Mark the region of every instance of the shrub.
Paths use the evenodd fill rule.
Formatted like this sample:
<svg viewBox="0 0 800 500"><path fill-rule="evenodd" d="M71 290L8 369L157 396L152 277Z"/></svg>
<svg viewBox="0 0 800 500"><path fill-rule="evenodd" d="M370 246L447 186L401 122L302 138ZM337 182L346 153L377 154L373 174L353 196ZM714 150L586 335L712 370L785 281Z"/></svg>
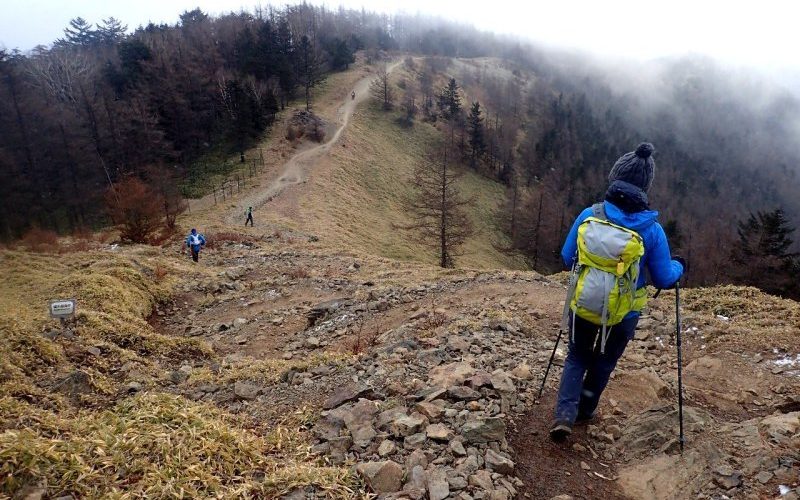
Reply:
<svg viewBox="0 0 800 500"><path fill-rule="evenodd" d="M108 212L114 224L118 226L120 231L120 238L124 241L130 241L136 243L146 243L162 223L162 213L163 199L152 188L136 177L130 176L116 183L106 192L105 199Z"/></svg>
<svg viewBox="0 0 800 500"><path fill-rule="evenodd" d="M322 143L325 137L325 130L323 126L319 122L315 121L312 126L311 134L311 138L318 143Z"/></svg>
<svg viewBox="0 0 800 500"><path fill-rule="evenodd" d="M54 253L58 252L59 246L58 235L53 231L34 227L27 231L20 241L21 245L31 251L39 253Z"/></svg>
<svg viewBox="0 0 800 500"><path fill-rule="evenodd" d="M305 279L311 277L307 269L300 267L295 267L286 272L286 275L293 279Z"/></svg>

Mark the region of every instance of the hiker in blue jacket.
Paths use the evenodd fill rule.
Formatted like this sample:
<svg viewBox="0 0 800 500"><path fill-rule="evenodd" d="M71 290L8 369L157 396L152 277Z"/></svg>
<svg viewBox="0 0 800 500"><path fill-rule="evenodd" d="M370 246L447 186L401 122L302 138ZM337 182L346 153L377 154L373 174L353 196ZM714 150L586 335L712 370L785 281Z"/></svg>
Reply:
<svg viewBox="0 0 800 500"><path fill-rule="evenodd" d="M554 441L563 441L571 434L573 423L590 421L594 416L601 395L606 386L619 358L634 335L640 312L631 310L621 322L612 326L604 349L598 349L599 326L574 314L569 314L569 328L575 334L570 336L569 347L562 374L553 425L549 434ZM617 160L609 175L609 185L603 205L607 221L635 231L643 238L645 251L640 261L641 270L636 289L644 287L646 283L645 268L655 288L672 288L683 274L686 266L684 259L671 256L665 232L657 220L658 212L649 209L647 193L653 182L655 165L652 156L654 149L651 143L641 143L635 151L626 153ZM595 212L592 207L587 207L576 219L565 241L561 253L565 265L570 269L577 254L578 227Z"/></svg>
<svg viewBox="0 0 800 500"><path fill-rule="evenodd" d="M190 252L193 261L198 263L199 257L199 253L201 249L206 245L206 241L203 235L198 233L196 229L192 228L190 233L187 237L185 241L186 245Z"/></svg>

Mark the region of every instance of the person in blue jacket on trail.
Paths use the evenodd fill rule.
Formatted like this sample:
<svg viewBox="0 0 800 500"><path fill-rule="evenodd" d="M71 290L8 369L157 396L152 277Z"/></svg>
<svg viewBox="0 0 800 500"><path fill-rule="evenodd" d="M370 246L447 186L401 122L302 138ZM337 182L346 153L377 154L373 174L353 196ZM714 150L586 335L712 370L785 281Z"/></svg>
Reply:
<svg viewBox="0 0 800 500"><path fill-rule="evenodd" d="M646 281L644 269L648 271L653 285L657 288L672 288L684 273L686 262L679 257L672 257L664 230L657 220L658 212L649 209L647 193L653 183L655 164L651 156L654 150L652 144L642 142L634 152L626 153L617 160L609 175L609 186L603 203L606 217L610 222L635 231L643 238L645 251L640 261L641 269L637 289L645 287ZM639 311L631 311L621 322L611 327L604 353L596 347L600 327L574 314L569 314L569 329L576 332L570 339L561 379L555 411L555 420L550 431L550 438L558 442L565 440L571 433L573 424L593 419L601 395L618 360L633 337L639 317ZM576 257L578 229L582 222L593 214L593 207L587 207L575 220L560 253L567 268L571 268Z"/></svg>
<svg viewBox="0 0 800 500"><path fill-rule="evenodd" d="M198 233L196 229L192 228L190 233L187 237L185 241L194 262L198 262L200 250L206 245L206 241L203 235Z"/></svg>

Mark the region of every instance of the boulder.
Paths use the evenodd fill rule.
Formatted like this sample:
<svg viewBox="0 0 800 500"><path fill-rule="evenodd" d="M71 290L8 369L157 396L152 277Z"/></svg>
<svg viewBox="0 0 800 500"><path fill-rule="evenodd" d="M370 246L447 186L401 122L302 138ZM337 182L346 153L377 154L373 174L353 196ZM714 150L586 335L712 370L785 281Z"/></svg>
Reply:
<svg viewBox="0 0 800 500"><path fill-rule="evenodd" d="M726 490L740 486L742 483L742 474L740 471L736 471L728 465L722 465L714 468L714 482L720 487Z"/></svg>
<svg viewBox="0 0 800 500"><path fill-rule="evenodd" d="M423 401L415 405L414 409L418 412L426 417L431 421L435 421L442 417L444 410L442 407L434 403L428 402Z"/></svg>
<svg viewBox="0 0 800 500"><path fill-rule="evenodd" d="M428 496L430 500L443 500L448 497L450 493L449 489L449 485L446 472L441 469L437 468L428 472L427 477L427 486Z"/></svg>
<svg viewBox="0 0 800 500"><path fill-rule="evenodd" d="M471 377L466 381L467 385L468 385L474 389L478 389L482 387L487 387L491 385L491 375L484 371L480 371Z"/></svg>
<svg viewBox="0 0 800 500"><path fill-rule="evenodd" d="M499 369L494 371L491 375L491 383L493 388L499 392L504 393L512 393L516 391L514 383L509 374L502 370Z"/></svg>
<svg viewBox="0 0 800 500"><path fill-rule="evenodd" d="M452 433L450 429L446 426L442 424L433 424L427 426L425 432L428 438L437 441L448 441L452 437Z"/></svg>
<svg viewBox="0 0 800 500"><path fill-rule="evenodd" d="M389 425L390 430L396 437L405 437L420 432L428 422L424 416L416 412L410 415L401 415L395 418Z"/></svg>
<svg viewBox="0 0 800 500"><path fill-rule="evenodd" d="M441 388L447 388L456 385L461 385L470 377L475 373L474 368L467 362L458 362L454 363L445 364L432 368L428 373L428 382L432 385Z"/></svg>
<svg viewBox="0 0 800 500"><path fill-rule="evenodd" d="M464 459L461 463L456 466L456 469L458 473L465 476L469 476L478 471L479 470L479 466L476 456L470 455Z"/></svg>
<svg viewBox="0 0 800 500"><path fill-rule="evenodd" d="M395 444L392 440L387 439L382 441L377 450L379 456L383 458L394 453L397 448Z"/></svg>
<svg viewBox="0 0 800 500"><path fill-rule="evenodd" d="M335 408L345 403L357 400L359 398L366 397L373 392L371 388L363 384L351 383L336 390L323 404L323 409L327 410Z"/></svg>
<svg viewBox="0 0 800 500"><path fill-rule="evenodd" d="M493 417L488 418L482 418L466 422L462 428L461 433L466 442L475 444L486 443L493 441L501 441L505 436L506 425L501 418Z"/></svg>
<svg viewBox="0 0 800 500"><path fill-rule="evenodd" d="M92 393L91 380L89 374L81 370L77 370L72 372L55 384L53 388L55 391L70 396L77 396L81 394Z"/></svg>
<svg viewBox="0 0 800 500"><path fill-rule="evenodd" d="M487 448L485 456L485 463L487 468L499 473L509 475L513 473L514 467L514 462L496 452L490 448Z"/></svg>
<svg viewBox="0 0 800 500"><path fill-rule="evenodd" d="M366 448L376 435L376 432L372 425L372 419L378 410L376 404L368 400L363 399L342 413L342 419L350 432L355 445Z"/></svg>
<svg viewBox="0 0 800 500"><path fill-rule="evenodd" d="M483 469L478 471L473 475L469 476L468 481L469 486L475 486L484 490L490 492L494 489L493 483L491 477L491 473L487 470Z"/></svg>
<svg viewBox="0 0 800 500"><path fill-rule="evenodd" d="M454 351L468 352L470 345L464 338L458 337L453 336L448 339L447 343L447 347Z"/></svg>
<svg viewBox="0 0 800 500"><path fill-rule="evenodd" d="M411 453L410 453L406 459L405 466L407 471L411 471L415 466L421 466L424 470L428 465L428 460L423 451L419 450L415 450Z"/></svg>
<svg viewBox="0 0 800 500"><path fill-rule="evenodd" d="M416 499L420 499L424 498L427 486L427 476L422 466L416 464L407 475L408 476L407 481L403 489L404 493L405 493L412 498Z"/></svg>
<svg viewBox="0 0 800 500"><path fill-rule="evenodd" d="M470 388L465 386L452 386L447 389L447 396L453 400L460 401L472 401L477 400L481 398L481 393Z"/></svg>
<svg viewBox="0 0 800 500"><path fill-rule="evenodd" d="M344 422L340 417L330 414L318 420L315 424L313 430L314 435L320 440L327 441L339 437L341 429L344 427Z"/></svg>
<svg viewBox="0 0 800 500"><path fill-rule="evenodd" d="M350 304L352 300L348 298L341 298L320 303L310 309L306 316L307 318L307 328L311 328L324 319L333 314L343 307Z"/></svg>
<svg viewBox="0 0 800 500"><path fill-rule="evenodd" d="M234 385L234 394L239 398L245 400L253 400L260 394L262 390L260 386L255 385L240 381L236 381Z"/></svg>
<svg viewBox="0 0 800 500"><path fill-rule="evenodd" d="M379 494L384 493L394 493L401 489L403 473L402 467L398 464L392 461L383 461L381 462L368 462L360 463L356 466L356 470L363 478L372 491Z"/></svg>
<svg viewBox="0 0 800 500"><path fill-rule="evenodd" d="M427 438L425 433L421 432L419 433L413 434L404 438L404 449L418 449L423 447L425 443Z"/></svg>
<svg viewBox="0 0 800 500"><path fill-rule="evenodd" d="M761 420L759 427L760 431L765 434L773 441L781 444L788 443L791 438L800 431L800 412L792 412L785 414L778 414L769 416Z"/></svg>
<svg viewBox="0 0 800 500"><path fill-rule="evenodd" d="M407 415L407 407L395 407L386 410L382 412L377 416L375 425L379 429L383 430L387 430L394 420L402 416Z"/></svg>
<svg viewBox="0 0 800 500"><path fill-rule="evenodd" d="M466 478L456 475L448 475L447 480L451 490L455 490L456 491L465 489L468 485Z"/></svg>
<svg viewBox="0 0 800 500"><path fill-rule="evenodd" d="M522 363L513 369L511 373L512 375L521 380L531 380L533 377L532 372L530 366L526 363Z"/></svg>
<svg viewBox="0 0 800 500"><path fill-rule="evenodd" d="M466 451L461 441L457 439L452 439L449 444L449 447L453 454L457 456L466 456Z"/></svg>

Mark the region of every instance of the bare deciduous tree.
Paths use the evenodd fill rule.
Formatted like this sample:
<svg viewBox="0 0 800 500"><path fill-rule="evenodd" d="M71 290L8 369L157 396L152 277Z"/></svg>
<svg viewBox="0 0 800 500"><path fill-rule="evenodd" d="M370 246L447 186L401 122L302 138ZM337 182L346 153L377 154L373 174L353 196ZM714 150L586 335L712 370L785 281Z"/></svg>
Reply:
<svg viewBox="0 0 800 500"><path fill-rule="evenodd" d="M411 182L414 191L403 203L411 223L397 227L412 233L418 242L435 249L439 255L439 266L447 268L454 268L454 257L459 256L459 249L467 238L474 234L474 229L466 214L466 208L473 200L462 197L457 183L463 174L448 163L448 153L444 150L429 154L424 162L415 168Z"/></svg>
<svg viewBox="0 0 800 500"><path fill-rule="evenodd" d="M389 110L393 108L394 95L394 91L391 86L387 67L384 65L378 69L376 78L370 83L370 91L373 96L381 105L384 110Z"/></svg>

